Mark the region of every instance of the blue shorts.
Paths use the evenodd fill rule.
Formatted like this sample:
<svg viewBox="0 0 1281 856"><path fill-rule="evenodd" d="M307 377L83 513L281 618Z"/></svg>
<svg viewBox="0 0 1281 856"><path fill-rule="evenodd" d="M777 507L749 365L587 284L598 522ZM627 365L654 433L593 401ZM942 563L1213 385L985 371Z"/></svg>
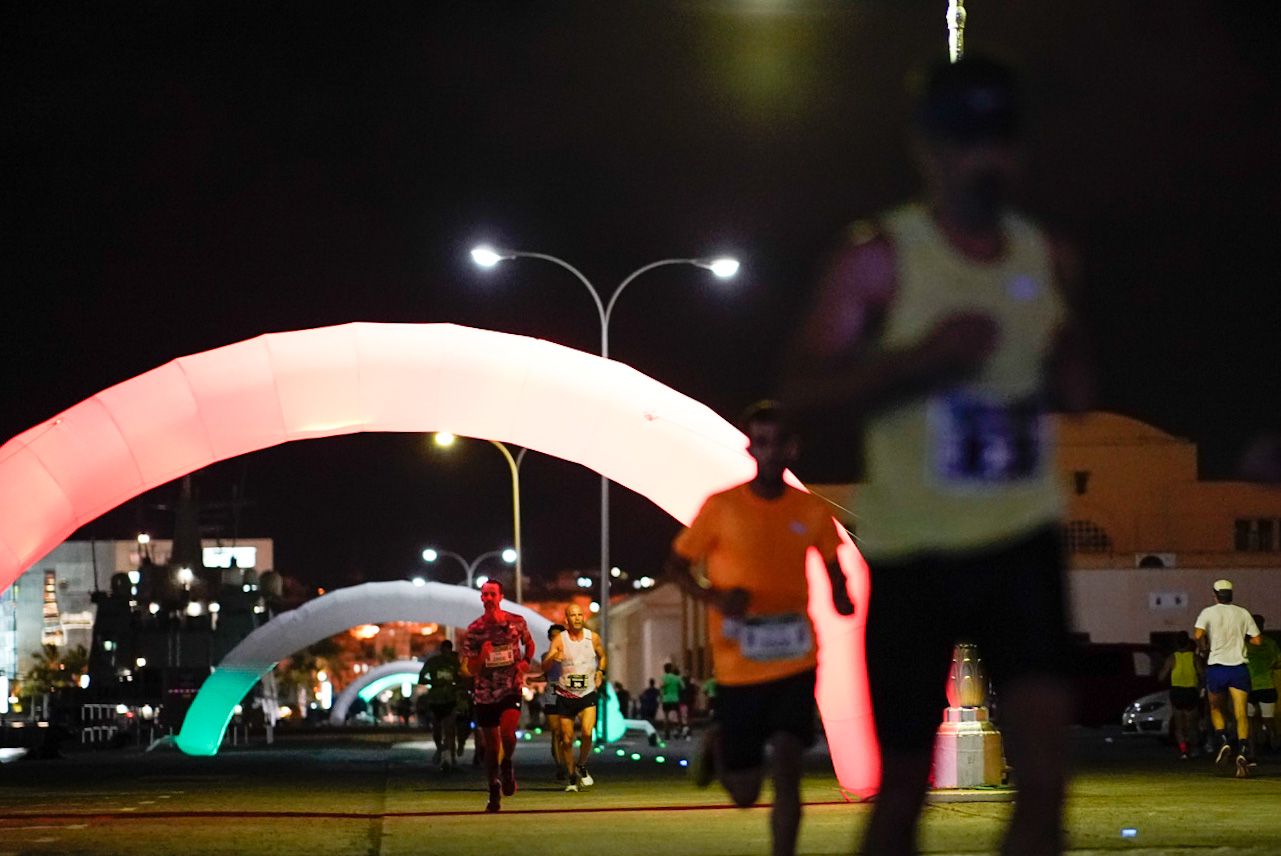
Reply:
<svg viewBox="0 0 1281 856"><path fill-rule="evenodd" d="M1206 675L1206 688L1209 693L1216 694L1222 694L1230 688L1234 688L1246 693L1251 692L1251 681L1247 665L1229 666L1213 664L1207 666Z"/></svg>

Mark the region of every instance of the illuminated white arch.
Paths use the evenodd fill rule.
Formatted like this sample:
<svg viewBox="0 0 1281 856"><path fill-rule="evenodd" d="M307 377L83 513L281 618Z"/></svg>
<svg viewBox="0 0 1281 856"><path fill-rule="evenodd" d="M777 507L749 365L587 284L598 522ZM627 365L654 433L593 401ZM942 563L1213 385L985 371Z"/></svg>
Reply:
<svg viewBox="0 0 1281 856"><path fill-rule="evenodd" d="M747 479L753 473L741 433L708 408L622 364L532 338L449 325L356 323L318 329L270 334L177 360L99 393L0 446L0 590L79 527L142 492L210 464L289 441L368 431L441 431L507 442L582 464L651 499L679 521L689 522L707 495ZM863 794L876 789L879 772L863 663L863 613L840 621L829 606L826 577L816 557L808 569L820 646L819 701L839 780L846 789ZM867 570L848 540L842 554L856 604L867 603Z"/></svg>
<svg viewBox="0 0 1281 856"><path fill-rule="evenodd" d="M340 726L345 723L352 704L359 698L368 701L371 696L378 694L378 689L383 682L393 681L398 684L403 681L416 682L422 667L422 662L415 660L397 660L382 664L359 676L345 687L334 699L330 712L329 721L331 725Z"/></svg>
<svg viewBox="0 0 1281 856"><path fill-rule="evenodd" d="M228 653L202 685L186 715L175 743L185 754L215 755L235 707L257 682L281 660L321 640L358 625L390 621L433 622L465 627L478 617L482 611L477 590L434 582L418 585L408 581L371 582L333 591L279 615L250 634ZM503 607L526 618L540 655L547 647L546 635L550 622L532 610L505 600Z"/></svg>

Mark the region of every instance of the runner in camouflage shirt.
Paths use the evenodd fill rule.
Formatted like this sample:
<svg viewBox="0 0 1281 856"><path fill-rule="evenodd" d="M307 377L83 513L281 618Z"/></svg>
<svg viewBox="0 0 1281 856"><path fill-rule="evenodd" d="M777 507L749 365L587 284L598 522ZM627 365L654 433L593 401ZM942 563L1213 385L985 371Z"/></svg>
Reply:
<svg viewBox="0 0 1281 856"><path fill-rule="evenodd" d="M535 651L535 645L523 617L502 610L503 589L499 582L490 580L481 587L481 597L484 614L469 626L462 641L461 651L468 673L476 677L473 695L476 725L484 736L486 773L489 784L489 801L485 810L496 813L500 807L500 794L510 796L516 792L516 784L512 763L521 706L521 692L525 675Z"/></svg>

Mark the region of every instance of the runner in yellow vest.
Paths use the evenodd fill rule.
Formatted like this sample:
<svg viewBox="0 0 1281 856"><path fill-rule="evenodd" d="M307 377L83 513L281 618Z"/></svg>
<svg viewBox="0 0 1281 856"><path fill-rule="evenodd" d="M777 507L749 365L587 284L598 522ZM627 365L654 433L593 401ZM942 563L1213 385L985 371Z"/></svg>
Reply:
<svg viewBox="0 0 1281 856"><path fill-rule="evenodd" d="M1158 675L1160 681L1170 680L1170 703L1173 711L1171 721L1171 735L1177 746L1181 759L1187 760L1200 744L1201 690L1204 673L1203 663L1190 636L1185 630L1179 633L1175 651L1168 656Z"/></svg>
<svg viewBox="0 0 1281 856"><path fill-rule="evenodd" d="M1063 511L1047 409L1080 410L1088 406L1087 374L1067 308L1069 253L1007 203L1021 166L1019 90L1012 72L995 62L968 56L953 64L941 62L927 75L916 105L914 150L925 181L925 197L854 228L835 255L796 348L783 398L797 407L825 406L862 424L866 472L856 499L855 537L872 573L867 632L867 666L882 764L882 784L862 843L865 854L916 853L915 828L927 786L953 643L963 637L977 642L1000 695L1005 743L1020 791L1002 851L1021 855L1060 853L1070 697L1060 522Z"/></svg>

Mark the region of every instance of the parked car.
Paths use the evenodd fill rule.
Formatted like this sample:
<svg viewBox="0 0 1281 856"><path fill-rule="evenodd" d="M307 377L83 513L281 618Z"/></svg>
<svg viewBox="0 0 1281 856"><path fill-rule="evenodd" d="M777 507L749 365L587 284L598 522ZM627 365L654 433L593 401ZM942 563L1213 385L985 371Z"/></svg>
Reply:
<svg viewBox="0 0 1281 856"><path fill-rule="evenodd" d="M1168 691L1159 691L1138 698L1125 708L1121 715L1122 735L1151 736L1165 738L1169 736L1172 710Z"/></svg>

